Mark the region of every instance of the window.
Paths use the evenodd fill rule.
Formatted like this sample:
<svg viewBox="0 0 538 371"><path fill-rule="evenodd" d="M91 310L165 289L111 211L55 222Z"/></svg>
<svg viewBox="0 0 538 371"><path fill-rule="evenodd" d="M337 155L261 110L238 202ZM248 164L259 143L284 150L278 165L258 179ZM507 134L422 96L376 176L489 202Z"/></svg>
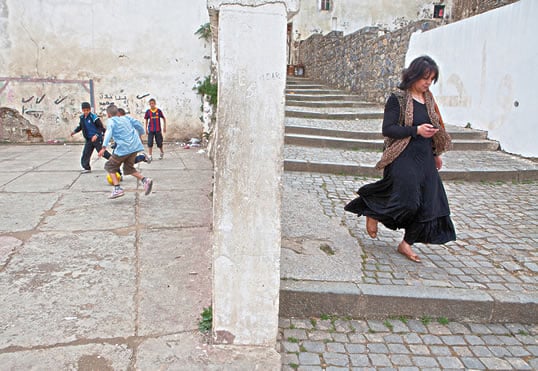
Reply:
<svg viewBox="0 0 538 371"><path fill-rule="evenodd" d="M331 10L331 0L321 0L320 9L320 10L324 10L327 11Z"/></svg>
<svg viewBox="0 0 538 371"><path fill-rule="evenodd" d="M433 17L436 18L444 18L444 11L445 5L434 5L434 13Z"/></svg>

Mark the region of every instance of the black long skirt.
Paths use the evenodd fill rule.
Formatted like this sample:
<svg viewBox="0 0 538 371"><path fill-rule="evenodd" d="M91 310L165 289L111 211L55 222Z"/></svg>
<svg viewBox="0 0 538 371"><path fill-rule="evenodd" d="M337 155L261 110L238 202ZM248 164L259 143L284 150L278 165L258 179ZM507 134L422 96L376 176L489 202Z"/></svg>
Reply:
<svg viewBox="0 0 538 371"><path fill-rule="evenodd" d="M384 168L384 177L377 182L365 185L356 192L360 195L345 206L345 211L374 218L391 230L405 229L404 240L411 245L416 242L438 244L442 244L456 239L455 229L450 217L450 211L445 190L436 167L432 149L432 140L418 136L411 140L406 148L394 162Z"/></svg>

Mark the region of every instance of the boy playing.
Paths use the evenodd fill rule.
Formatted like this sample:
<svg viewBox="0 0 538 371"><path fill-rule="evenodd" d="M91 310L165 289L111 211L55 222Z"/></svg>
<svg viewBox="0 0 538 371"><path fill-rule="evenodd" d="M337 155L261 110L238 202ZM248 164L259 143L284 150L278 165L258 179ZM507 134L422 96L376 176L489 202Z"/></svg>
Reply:
<svg viewBox="0 0 538 371"><path fill-rule="evenodd" d="M72 136L81 131L86 141L83 150L81 158L82 173L91 173L90 159L94 149L98 152L100 151L102 146L103 134L105 133L105 129L100 119L96 114L91 112L91 106L89 102L84 102L80 105L83 113L80 117L79 124L71 133ZM105 159L110 159L110 153L105 150L104 155Z"/></svg>
<svg viewBox="0 0 538 371"><path fill-rule="evenodd" d="M153 160L152 159L152 154L153 140L155 139L157 146L160 150L160 155L159 159L163 159L164 155L163 146L163 137L162 133L166 133L166 119L163 113L160 109L156 107L156 101L152 97L149 101L150 108L146 111L144 119L145 119L146 133L148 136L148 143L149 161ZM161 129L161 118L163 122L162 131Z"/></svg>
<svg viewBox="0 0 538 371"><path fill-rule="evenodd" d="M147 162L148 164L152 161L151 160L144 152L141 154L136 156L135 160L135 164L141 162ZM118 116L126 116L126 111L122 108L118 108ZM142 141L141 135L140 138ZM130 115L129 118L130 119L131 119ZM115 148L115 147L116 146L112 147Z"/></svg>
<svg viewBox="0 0 538 371"><path fill-rule="evenodd" d="M135 159L138 152L144 149L139 136L144 132L144 128L140 122L128 116L118 116L118 108L114 105L110 105L107 109L107 128L102 147L99 153L99 157L103 156L112 137L116 144L116 148L110 158L105 164L104 168L110 175L114 188L109 198L117 198L124 195L124 191L120 186L116 173L123 163L123 170L125 175L132 175L142 182L146 196L151 192L153 183L152 179L144 177L134 166Z"/></svg>

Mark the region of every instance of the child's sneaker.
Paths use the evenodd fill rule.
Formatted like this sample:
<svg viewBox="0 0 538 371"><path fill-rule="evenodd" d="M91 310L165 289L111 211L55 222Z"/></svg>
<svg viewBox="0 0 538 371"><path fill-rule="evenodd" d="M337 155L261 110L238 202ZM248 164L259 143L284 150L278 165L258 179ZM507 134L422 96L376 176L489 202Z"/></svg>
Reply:
<svg viewBox="0 0 538 371"><path fill-rule="evenodd" d="M123 189L119 187L115 187L110 196L109 195L109 199L112 199L124 196L124 191Z"/></svg>
<svg viewBox="0 0 538 371"><path fill-rule="evenodd" d="M151 163L152 159L150 156L148 156L144 151L142 154L144 157L144 162L147 162L148 164Z"/></svg>
<svg viewBox="0 0 538 371"><path fill-rule="evenodd" d="M145 192L145 195L149 195L150 194L152 189L153 181L151 178L144 178L143 183L144 188Z"/></svg>
<svg viewBox="0 0 538 371"><path fill-rule="evenodd" d="M164 153L162 152L161 152L159 158L161 161L164 157Z"/></svg>
<svg viewBox="0 0 538 371"><path fill-rule="evenodd" d="M147 157L147 161L146 161L148 164L152 162L152 160L153 160L151 155L150 155L148 156Z"/></svg>

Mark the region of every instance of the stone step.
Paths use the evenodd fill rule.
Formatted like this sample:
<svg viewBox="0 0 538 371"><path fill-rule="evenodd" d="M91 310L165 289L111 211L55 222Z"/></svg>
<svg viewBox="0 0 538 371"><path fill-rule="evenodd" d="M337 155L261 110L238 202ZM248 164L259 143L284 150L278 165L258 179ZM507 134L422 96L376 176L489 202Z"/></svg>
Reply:
<svg viewBox="0 0 538 371"><path fill-rule="evenodd" d="M443 169L439 172L443 180L477 181L513 181L518 182L538 180L538 163L499 151L449 151L443 155ZM293 171L350 175L370 177L380 177L383 173L374 168L381 156L381 152L300 146L294 145L286 145L284 151L284 171Z"/></svg>
<svg viewBox="0 0 538 371"><path fill-rule="evenodd" d="M383 112L359 112L361 111L353 112L337 112L305 111L286 109L285 114L286 117L304 118L316 119L335 120L349 120L372 119L379 119L383 117Z"/></svg>
<svg viewBox="0 0 538 371"><path fill-rule="evenodd" d="M296 134L316 136L357 139L366 140L382 140L383 136L381 132L381 121L370 131L367 129L370 127L365 127L359 131L361 128L357 121L350 122L349 128L331 128L329 123L327 128L323 127L305 126L293 125L293 122L287 122L285 128L286 134ZM447 125L446 127L453 140L458 140L462 139L469 140L485 140L487 137L487 132L479 130L467 129L451 125ZM313 125L310 121L308 124Z"/></svg>
<svg viewBox="0 0 538 371"><path fill-rule="evenodd" d="M333 94L326 94L322 95L318 94L298 94L292 93L286 94L286 102L307 101L356 101L363 102L360 98L356 96L340 92ZM371 105L371 103L365 102L365 104Z"/></svg>
<svg viewBox="0 0 538 371"><path fill-rule="evenodd" d="M287 93L285 94L299 94L320 95L340 94L344 93L342 90L326 88L304 88L302 89L298 88L294 88L292 89L286 88L285 92Z"/></svg>
<svg viewBox="0 0 538 371"><path fill-rule="evenodd" d="M299 82L291 85L287 85L286 88L287 90L302 89L330 89L330 88L326 86L321 84L311 83L303 83Z"/></svg>
<svg viewBox="0 0 538 371"><path fill-rule="evenodd" d="M300 107L321 108L325 107L344 108L357 107L361 108L368 107L373 107L371 103L364 102L358 101L342 100L306 101L296 100L290 99L292 100L286 100L286 107Z"/></svg>
<svg viewBox="0 0 538 371"><path fill-rule="evenodd" d="M285 144L289 145L293 145L313 147L322 147L355 150L367 150L382 151L384 143L383 139L362 139L312 135L298 134L290 134L285 134ZM493 151L499 149L498 142L487 140L477 140L453 139L453 150Z"/></svg>
<svg viewBox="0 0 538 371"><path fill-rule="evenodd" d="M500 290L484 291L469 289L434 287L368 284L361 283L299 280L281 280L280 291L280 315L286 317L308 318L313 317L318 318L328 314L345 317L382 320L393 317L410 317L420 318L426 316L442 317L450 314L451 320L496 323L535 323L538 316L538 296L535 292L525 293L508 293Z"/></svg>
<svg viewBox="0 0 538 371"><path fill-rule="evenodd" d="M286 83L286 85L303 84L308 84L312 83L315 84L316 82L312 80L302 77L291 76L287 76Z"/></svg>

